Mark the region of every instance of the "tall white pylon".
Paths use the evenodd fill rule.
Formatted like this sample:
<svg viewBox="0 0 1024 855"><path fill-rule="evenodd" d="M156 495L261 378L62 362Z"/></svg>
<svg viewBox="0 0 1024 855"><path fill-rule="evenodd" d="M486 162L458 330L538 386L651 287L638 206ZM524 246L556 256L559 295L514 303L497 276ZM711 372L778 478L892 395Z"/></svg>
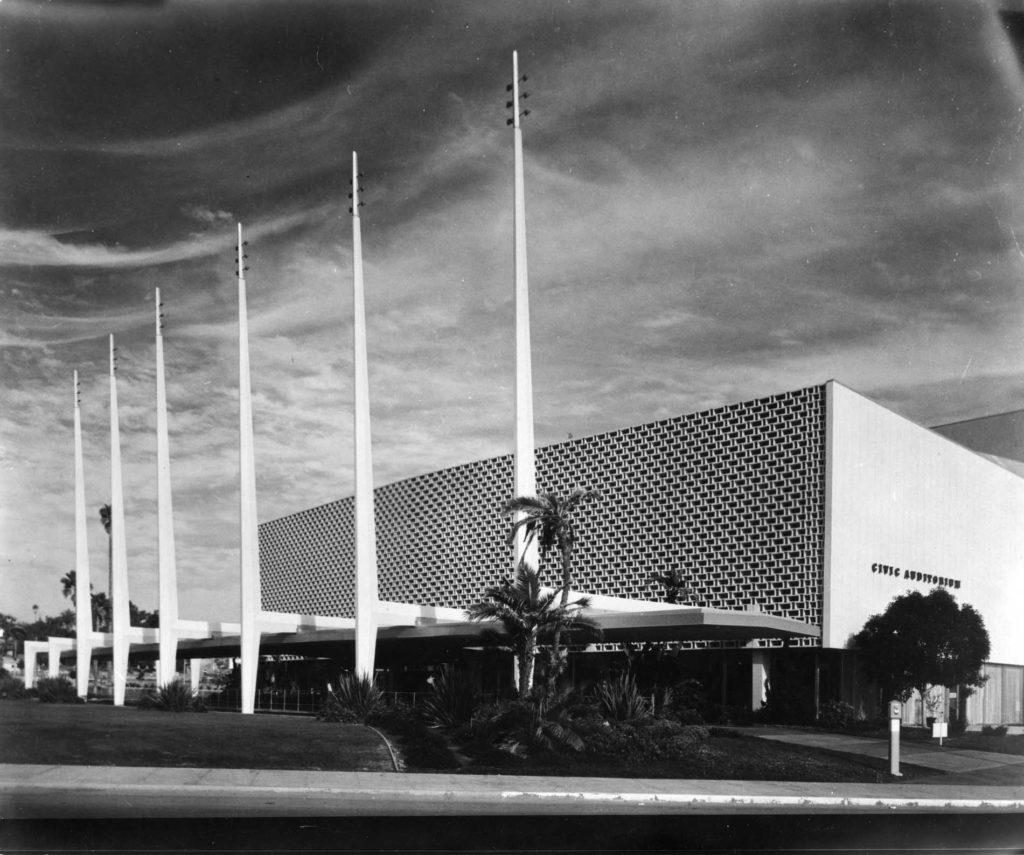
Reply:
<svg viewBox="0 0 1024 855"><path fill-rule="evenodd" d="M90 570L89 566L84 483L84 470L80 408L80 390L78 374L75 370L74 375L74 422L76 557L76 679L78 696L87 698L91 658L92 640L91 635L93 630Z"/></svg>
<svg viewBox="0 0 1024 855"><path fill-rule="evenodd" d="M253 714L255 709L256 682L260 641L259 617L261 606L255 464L247 319L245 270L242 234L242 226L239 222L237 248L239 332L239 426L240 468L240 552L241 632L240 643L241 665L241 710L243 714Z"/></svg>
<svg viewBox="0 0 1024 855"><path fill-rule="evenodd" d="M160 624L159 631L159 655L157 679L158 687L173 681L176 674L176 660L178 611L176 577L176 564L171 483L163 342L163 316L161 310L160 292L158 287L155 291L155 321L157 404L157 474L158 496L158 571Z"/></svg>
<svg viewBox="0 0 1024 855"><path fill-rule="evenodd" d="M130 621L126 538L116 377L116 350L113 334L110 338L110 411L111 451L111 527L112 587L111 600L113 647L113 701L115 706L124 706L129 650L128 632Z"/></svg>
<svg viewBox="0 0 1024 855"><path fill-rule="evenodd" d="M536 495L535 454L530 325L526 232L525 193L519 83L525 79L519 76L517 51L513 51L513 75L511 108L514 145L514 252L516 347L514 481L514 496L531 496ZM521 561L538 568L538 550L536 538L527 543L525 530L521 528L517 533L514 546L517 566Z"/></svg>
<svg viewBox="0 0 1024 855"><path fill-rule="evenodd" d="M357 154L353 151L352 164L353 296L354 331L353 335L355 483L355 583L356 591L355 614L355 675L372 679L374 674L376 629L374 613L378 597L375 525L365 310L359 203L359 176Z"/></svg>

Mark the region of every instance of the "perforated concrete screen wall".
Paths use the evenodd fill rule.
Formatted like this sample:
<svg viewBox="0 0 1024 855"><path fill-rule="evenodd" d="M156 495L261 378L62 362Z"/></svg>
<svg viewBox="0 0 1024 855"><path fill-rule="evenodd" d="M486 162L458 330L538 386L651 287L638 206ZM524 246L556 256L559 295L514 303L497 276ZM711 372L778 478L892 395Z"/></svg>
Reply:
<svg viewBox="0 0 1024 855"><path fill-rule="evenodd" d="M759 607L762 612L821 625L825 478L825 386L815 387L561 443L536 451L538 490L565 493L578 486L599 490L602 499L585 505L579 517L574 586L591 593L659 600L661 592L649 582L652 573L682 568L702 605L719 608ZM500 509L512 493L512 457L504 456L453 467L375 489L380 597L386 600L462 608L479 599L484 589L511 573L512 557L505 540L510 525ZM347 498L260 525L262 604L267 610L345 616L353 615L353 501ZM557 556L541 563L550 582L558 580Z"/></svg>

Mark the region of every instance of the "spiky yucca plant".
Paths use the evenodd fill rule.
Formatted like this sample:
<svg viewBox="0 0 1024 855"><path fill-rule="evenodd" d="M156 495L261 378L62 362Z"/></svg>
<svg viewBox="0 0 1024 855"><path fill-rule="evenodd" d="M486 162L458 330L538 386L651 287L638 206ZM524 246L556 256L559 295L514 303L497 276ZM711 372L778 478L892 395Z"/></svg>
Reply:
<svg viewBox="0 0 1024 855"><path fill-rule="evenodd" d="M324 704L317 716L322 720L365 723L375 714L384 708L384 696L371 677L352 674L342 674L336 689L329 687Z"/></svg>
<svg viewBox="0 0 1024 855"><path fill-rule="evenodd" d="M631 721L648 716L652 712L649 700L641 695L631 674L625 673L613 680L605 680L594 687L594 695L603 716L609 720L622 721Z"/></svg>
<svg viewBox="0 0 1024 855"><path fill-rule="evenodd" d="M151 709L174 712L203 712L207 709L196 692L192 690L190 683L182 678L176 678L162 686L155 692L143 696L140 700L138 705L139 709Z"/></svg>
<svg viewBox="0 0 1024 855"><path fill-rule="evenodd" d="M473 715L477 697L472 684L466 675L446 664L434 679L431 691L422 702L423 713L426 720L432 727L448 730L469 723Z"/></svg>

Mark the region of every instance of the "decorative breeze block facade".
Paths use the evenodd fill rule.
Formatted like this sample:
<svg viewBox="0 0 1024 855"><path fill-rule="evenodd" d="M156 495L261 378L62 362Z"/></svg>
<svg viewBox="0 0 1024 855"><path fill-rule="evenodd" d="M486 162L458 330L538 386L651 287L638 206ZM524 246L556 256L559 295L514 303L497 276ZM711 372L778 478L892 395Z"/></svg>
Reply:
<svg viewBox="0 0 1024 855"><path fill-rule="evenodd" d="M564 494L579 486L599 491L601 498L584 504L578 519L574 587L591 593L652 600L662 598L649 576L681 568L702 606L730 609L758 608L763 612L820 626L823 584L825 498L825 386L814 387L548 446L536 451L538 491ZM485 588L512 574L512 553L505 541L510 525L500 509L512 493L512 455L456 466L375 489L380 599L464 609L481 597ZM344 617L353 615L353 498L346 498L259 526L263 609ZM555 585L560 577L558 556L541 559L546 579Z"/></svg>

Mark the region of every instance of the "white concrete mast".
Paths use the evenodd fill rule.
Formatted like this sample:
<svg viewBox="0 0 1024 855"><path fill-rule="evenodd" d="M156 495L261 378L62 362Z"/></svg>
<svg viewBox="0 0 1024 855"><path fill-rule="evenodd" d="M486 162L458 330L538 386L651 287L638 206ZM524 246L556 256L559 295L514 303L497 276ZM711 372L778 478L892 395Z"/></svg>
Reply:
<svg viewBox="0 0 1024 855"><path fill-rule="evenodd" d="M74 375L74 443L75 465L76 581L76 672L77 694L81 697L87 697L91 659L93 623L92 618L91 587L86 518L83 456L80 408L80 390L78 374L75 370Z"/></svg>
<svg viewBox="0 0 1024 855"><path fill-rule="evenodd" d="M242 226L239 222L237 248L238 280L239 345L240 524L241 628L240 637L241 671L241 710L243 714L254 714L255 698L260 639L259 618L261 607L257 504L248 339L245 272L242 232Z"/></svg>
<svg viewBox="0 0 1024 855"><path fill-rule="evenodd" d="M111 600L113 647L113 701L115 706L123 706L125 700L129 647L128 633L130 621L125 516L124 506L116 377L116 349L114 343L114 336L110 334L110 362L111 500L112 587Z"/></svg>
<svg viewBox="0 0 1024 855"><path fill-rule="evenodd" d="M170 466L163 340L163 318L159 287L155 291L155 321L157 404L157 473L158 495L158 570L160 627L159 632L159 654L157 684L162 686L172 681L176 674L176 661L178 610L176 578L176 563Z"/></svg>
<svg viewBox="0 0 1024 855"><path fill-rule="evenodd" d="M514 255L516 344L514 481L514 496L534 496L536 491L533 400L525 204L525 186L520 118L530 111L520 111L520 101L527 96L519 93L519 84L527 78L519 76L517 51L513 51L513 82L510 87L513 99L507 104L512 110L512 117L509 121L513 128L514 148ZM524 530L520 529L515 540L515 558L517 566L521 560L534 568L538 568L538 548L535 538L526 544Z"/></svg>
<svg viewBox="0 0 1024 855"><path fill-rule="evenodd" d="M352 152L352 224L353 246L353 331L355 491L355 586L356 590L355 613L355 675L372 679L374 674L376 633L375 613L378 597L377 561L373 485L373 477L365 309L359 202L359 176L357 154Z"/></svg>

